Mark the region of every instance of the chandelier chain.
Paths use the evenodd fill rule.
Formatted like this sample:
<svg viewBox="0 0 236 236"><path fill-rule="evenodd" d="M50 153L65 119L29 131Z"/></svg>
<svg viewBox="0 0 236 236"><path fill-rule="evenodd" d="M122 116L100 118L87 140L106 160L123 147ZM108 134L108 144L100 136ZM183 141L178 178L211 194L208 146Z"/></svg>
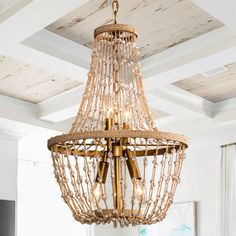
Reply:
<svg viewBox="0 0 236 236"><path fill-rule="evenodd" d="M112 4L113 16L113 20L116 25L117 22L117 16L119 9L119 4L118 0L113 0Z"/></svg>

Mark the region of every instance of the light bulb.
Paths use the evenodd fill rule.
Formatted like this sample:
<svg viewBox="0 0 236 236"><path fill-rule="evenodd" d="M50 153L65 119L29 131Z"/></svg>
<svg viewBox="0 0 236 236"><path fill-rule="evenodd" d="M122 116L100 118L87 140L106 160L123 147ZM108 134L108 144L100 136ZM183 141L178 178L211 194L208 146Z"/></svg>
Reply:
<svg viewBox="0 0 236 236"><path fill-rule="evenodd" d="M130 118L130 113L127 111L125 111L124 116L124 122L127 123L129 122Z"/></svg>
<svg viewBox="0 0 236 236"><path fill-rule="evenodd" d="M102 184L97 182L96 182L94 186L93 192L95 200L94 198L94 202L96 206L96 202L99 203L102 198Z"/></svg>
<svg viewBox="0 0 236 236"><path fill-rule="evenodd" d="M111 107L110 106L107 110L106 118L107 117L108 118L112 118L113 116L113 108Z"/></svg>
<svg viewBox="0 0 236 236"><path fill-rule="evenodd" d="M143 204L145 203L146 199L146 193L144 185L142 181L143 180L137 179L135 179L134 182L134 195L135 199L136 199Z"/></svg>

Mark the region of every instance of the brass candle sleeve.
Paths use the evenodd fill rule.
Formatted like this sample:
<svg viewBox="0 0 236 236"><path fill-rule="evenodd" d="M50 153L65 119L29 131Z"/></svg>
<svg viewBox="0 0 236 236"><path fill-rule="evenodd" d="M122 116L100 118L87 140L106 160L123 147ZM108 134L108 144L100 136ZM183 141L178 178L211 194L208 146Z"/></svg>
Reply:
<svg viewBox="0 0 236 236"><path fill-rule="evenodd" d="M127 149L124 151L127 157L127 161L126 159L128 169L130 176L131 179L135 178L136 179L140 179L138 180L142 179L141 175L137 161L138 160L134 160L132 156L130 151Z"/></svg>
<svg viewBox="0 0 236 236"><path fill-rule="evenodd" d="M121 209L121 184L120 180L121 176L121 163L120 158L122 154L122 152L120 144L114 143L113 142L112 150L114 158L115 179L113 184L114 188L115 197L114 206L117 209Z"/></svg>
<svg viewBox="0 0 236 236"><path fill-rule="evenodd" d="M111 118L106 118L105 124L105 128L106 130L110 130L112 127L113 123L113 119Z"/></svg>
<svg viewBox="0 0 236 236"><path fill-rule="evenodd" d="M98 165L99 169L97 174L96 181L97 183L101 181L104 185L105 184L107 176L108 171L109 163L105 161L100 161L99 163L99 167Z"/></svg>

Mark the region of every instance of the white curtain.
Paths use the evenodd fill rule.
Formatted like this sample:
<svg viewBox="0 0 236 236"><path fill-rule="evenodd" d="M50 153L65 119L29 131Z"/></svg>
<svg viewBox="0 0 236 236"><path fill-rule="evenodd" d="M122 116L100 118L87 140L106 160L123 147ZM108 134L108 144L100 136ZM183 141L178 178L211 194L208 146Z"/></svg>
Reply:
<svg viewBox="0 0 236 236"><path fill-rule="evenodd" d="M226 145L221 147L221 155L220 164L218 194L218 213L217 232L218 236L236 236L236 144Z"/></svg>

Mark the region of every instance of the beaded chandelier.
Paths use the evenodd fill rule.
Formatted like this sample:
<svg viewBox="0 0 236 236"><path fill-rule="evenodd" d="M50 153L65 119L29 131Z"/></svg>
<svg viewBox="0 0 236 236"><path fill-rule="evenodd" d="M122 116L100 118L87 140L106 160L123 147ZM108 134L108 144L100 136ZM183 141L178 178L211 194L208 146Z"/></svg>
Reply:
<svg viewBox="0 0 236 236"><path fill-rule="evenodd" d="M98 27L94 32L94 46L91 65L85 90L78 113L68 134L65 134L51 138L48 142L48 147L51 152L55 176L58 183L64 200L70 209L75 219L82 223L90 224L94 223L99 224L113 223L122 227L130 225L153 224L164 219L171 204L177 187L179 183L182 164L185 157L185 150L187 146L187 141L185 137L171 133L161 132L156 128L145 97L139 60L139 50L136 43L137 39L137 33L134 27L116 23L116 17L118 10L118 2L114 0L112 4L113 8L114 23Z"/></svg>

